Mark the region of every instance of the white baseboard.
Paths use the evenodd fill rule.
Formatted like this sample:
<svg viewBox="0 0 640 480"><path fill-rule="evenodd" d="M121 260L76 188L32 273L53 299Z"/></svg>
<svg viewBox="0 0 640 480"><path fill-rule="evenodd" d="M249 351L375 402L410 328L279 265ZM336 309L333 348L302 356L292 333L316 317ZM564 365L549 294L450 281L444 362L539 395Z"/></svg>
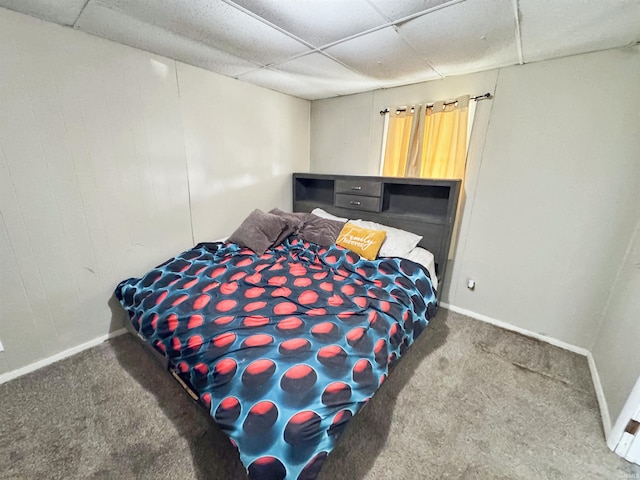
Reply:
<svg viewBox="0 0 640 480"><path fill-rule="evenodd" d="M541 334L492 318L475 312L441 302L438 304L452 311L499 327L508 330L516 332L521 334L544 342L572 352L580 354L584 356L588 356L589 352L587 349Z"/></svg>
<svg viewBox="0 0 640 480"><path fill-rule="evenodd" d="M587 357L592 379L600 411L603 427L605 437L608 441L610 438L612 428L612 424L606 399L604 392L595 361L591 352L588 352Z"/></svg>
<svg viewBox="0 0 640 480"><path fill-rule="evenodd" d="M25 366L0 375L0 385L16 378L27 374L44 367L98 345L111 338L127 333L126 329L122 328L81 344Z"/></svg>
<svg viewBox="0 0 640 480"><path fill-rule="evenodd" d="M605 438L609 439L612 427L607 404L603 389L594 359L590 351L584 348L541 334L486 316L475 312L448 304L440 301L439 305L449 310L496 326L511 331L545 342L558 347L587 357L589 367L598 403L604 431Z"/></svg>

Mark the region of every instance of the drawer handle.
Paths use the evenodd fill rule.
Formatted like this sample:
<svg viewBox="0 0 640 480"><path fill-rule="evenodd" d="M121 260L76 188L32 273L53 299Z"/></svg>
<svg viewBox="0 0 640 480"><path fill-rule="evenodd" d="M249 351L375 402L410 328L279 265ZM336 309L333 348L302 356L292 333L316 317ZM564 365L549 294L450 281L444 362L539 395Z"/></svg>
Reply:
<svg viewBox="0 0 640 480"><path fill-rule="evenodd" d="M360 191L362 190L362 186L351 186L350 188L351 190Z"/></svg>
<svg viewBox="0 0 640 480"><path fill-rule="evenodd" d="M361 204L361 202L359 201L350 201L350 204L356 206L360 206Z"/></svg>

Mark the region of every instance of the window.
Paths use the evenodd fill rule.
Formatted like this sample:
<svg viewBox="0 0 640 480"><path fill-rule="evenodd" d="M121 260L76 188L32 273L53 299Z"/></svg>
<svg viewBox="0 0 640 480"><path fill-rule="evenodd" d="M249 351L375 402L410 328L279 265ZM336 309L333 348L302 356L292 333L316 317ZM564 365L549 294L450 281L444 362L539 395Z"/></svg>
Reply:
<svg viewBox="0 0 640 480"><path fill-rule="evenodd" d="M475 101L470 105L469 94L448 102L437 102L433 104L420 104L409 107L398 107L386 113L385 130L381 162L381 175L388 176L430 178L451 178L464 180L467 148L475 107Z"/></svg>
<svg viewBox="0 0 640 480"><path fill-rule="evenodd" d="M386 113L380 172L381 176L457 179L462 180L461 191L448 259L452 257L456 245L461 216L461 210L464 199L464 185L468 144L475 111L476 101L470 103L470 95L465 95L451 101L431 104L420 104L409 107L398 107ZM489 94L473 98L490 98Z"/></svg>

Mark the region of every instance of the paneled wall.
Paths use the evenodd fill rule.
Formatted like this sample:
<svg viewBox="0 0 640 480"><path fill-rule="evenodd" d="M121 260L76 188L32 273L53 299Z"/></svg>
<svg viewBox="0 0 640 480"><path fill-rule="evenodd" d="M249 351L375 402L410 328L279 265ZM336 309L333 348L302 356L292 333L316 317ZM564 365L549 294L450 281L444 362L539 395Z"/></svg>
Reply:
<svg viewBox="0 0 640 480"><path fill-rule="evenodd" d="M178 70L189 172L195 242L216 239L229 234L238 222L238 216L246 216L257 206L270 206L281 205L290 210L292 199L291 172L307 171L309 167L309 102L217 75L204 75L202 69L178 63Z"/></svg>
<svg viewBox="0 0 640 480"><path fill-rule="evenodd" d="M640 46L634 46L536 63L380 91L312 102L311 125L311 171L374 175L378 172L383 124L378 112L383 108L429 100L449 99L462 94L496 93L493 100L479 102L470 143L459 240L442 293L445 302L464 310L587 349L593 354L608 414L602 417L608 431L607 415L614 423L640 374L640 358L637 349L639 308L638 232L634 233L640 213L640 82ZM477 280L474 292L465 288L468 277Z"/></svg>
<svg viewBox="0 0 640 480"><path fill-rule="evenodd" d="M229 233L252 208L290 208L290 172L309 170L309 102L243 83L161 57L9 11L0 8L0 338L6 350L0 357L0 373L13 370L120 328L108 305L115 285L122 279L141 274L175 253L191 247L194 241L212 240Z"/></svg>
<svg viewBox="0 0 640 480"><path fill-rule="evenodd" d="M637 344L640 337L640 210L635 232L629 244L624 261L617 276L613 280L613 291L607 304L604 316L592 351L595 362L598 369L607 401L610 417L614 421L621 412L629 393L640 376L640 349ZM639 192L636 206L640 204L640 192Z"/></svg>
<svg viewBox="0 0 640 480"><path fill-rule="evenodd" d="M383 123L378 110L414 102L447 99L463 94L496 93L493 100L479 102L470 145L461 228L453 262L443 292L443 299L452 305L584 348L592 347L603 318L603 311L637 218L640 177L640 108L640 87L640 50L639 46L558 59L402 87L312 102L311 125L311 171L318 172L373 174L378 173ZM477 280L474 292L466 288L467 277Z"/></svg>

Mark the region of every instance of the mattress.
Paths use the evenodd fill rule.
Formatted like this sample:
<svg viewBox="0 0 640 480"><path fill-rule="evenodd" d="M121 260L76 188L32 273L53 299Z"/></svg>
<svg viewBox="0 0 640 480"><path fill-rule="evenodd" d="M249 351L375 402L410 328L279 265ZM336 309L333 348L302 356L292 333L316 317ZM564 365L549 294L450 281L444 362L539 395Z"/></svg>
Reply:
<svg viewBox="0 0 640 480"><path fill-rule="evenodd" d="M115 293L139 335L167 359L168 365L190 389L235 445L251 479L314 479L350 419L364 406L386 378L392 367L421 333L436 310L436 297L427 270L417 263L401 258L383 258L371 262L339 246L324 248L292 237L261 255L232 243L203 243L168 260L141 277L120 282Z"/></svg>

